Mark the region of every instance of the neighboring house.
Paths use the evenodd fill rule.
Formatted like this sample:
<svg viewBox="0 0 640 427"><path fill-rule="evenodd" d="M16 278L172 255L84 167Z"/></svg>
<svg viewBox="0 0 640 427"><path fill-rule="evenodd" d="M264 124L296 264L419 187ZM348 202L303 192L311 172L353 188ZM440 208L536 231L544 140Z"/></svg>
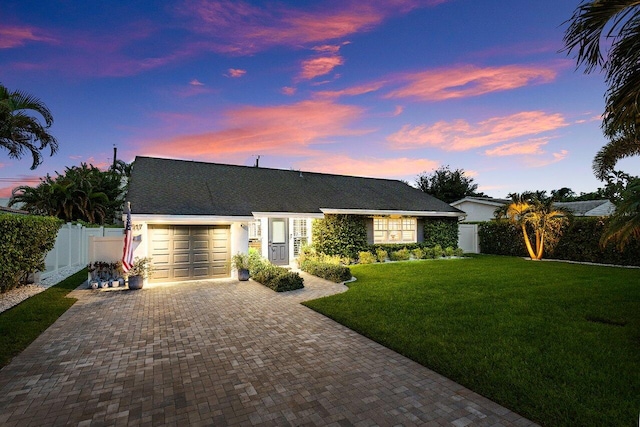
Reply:
<svg viewBox="0 0 640 427"><path fill-rule="evenodd" d="M295 171L144 157L137 157L133 167L127 199L131 204L134 241L136 245L134 256L152 256L155 272L153 281L172 281L231 276L229 262L231 254L246 252L250 246L255 247L274 264L288 265L296 258L302 245L311 242L311 222L328 214L360 215L366 218L369 243L411 243L423 241L423 222L438 218L461 219L463 212L400 181Z"/></svg>
<svg viewBox="0 0 640 427"><path fill-rule="evenodd" d="M5 213L21 215L27 215L30 213L29 212L22 210L17 209L3 206L0 206L0 213Z"/></svg>
<svg viewBox="0 0 640 427"><path fill-rule="evenodd" d="M510 201L507 199L499 199L484 197L473 197L469 196L451 203L451 206L463 211L467 215L462 222L473 222L486 221L494 218L494 211Z"/></svg>
<svg viewBox="0 0 640 427"><path fill-rule="evenodd" d="M466 213L466 217L463 222L472 222L487 221L495 218L494 212L497 208L511 202L509 199L499 199L483 197L466 197L450 204ZM554 205L568 209L574 216L607 216L613 214L615 210L615 205L607 199L602 200L596 200L565 202L555 202Z"/></svg>

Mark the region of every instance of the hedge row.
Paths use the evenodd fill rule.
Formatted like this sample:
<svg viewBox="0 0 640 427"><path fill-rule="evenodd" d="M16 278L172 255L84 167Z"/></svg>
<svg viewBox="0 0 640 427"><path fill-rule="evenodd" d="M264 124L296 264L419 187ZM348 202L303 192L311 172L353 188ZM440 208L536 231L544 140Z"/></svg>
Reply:
<svg viewBox="0 0 640 427"><path fill-rule="evenodd" d="M608 218L586 217L574 217L563 229L558 244L553 248L548 248L545 252L544 258L610 264L640 266L640 241L631 241L621 253L612 243L603 249L599 244L602 234L608 222ZM524 257L528 256L520 228L507 221L491 221L480 224L478 231L481 253Z"/></svg>
<svg viewBox="0 0 640 427"><path fill-rule="evenodd" d="M282 267L276 266L265 260L258 262L252 262L251 265L250 274L253 280L262 284L277 292L284 292L304 288L303 280L298 273L292 272Z"/></svg>
<svg viewBox="0 0 640 427"><path fill-rule="evenodd" d="M352 276L350 269L344 265L334 264L310 259L306 259L299 264L301 270L318 277L337 283L341 283L350 280Z"/></svg>
<svg viewBox="0 0 640 427"><path fill-rule="evenodd" d="M349 215L327 215L322 219L315 220L312 225L312 241L317 252L329 255L338 255L342 257L355 258L358 252L366 249L367 245L367 234L366 221L365 217Z"/></svg>
<svg viewBox="0 0 640 427"><path fill-rule="evenodd" d="M0 292L5 292L18 286L20 282L25 280L29 273L45 270L44 260L47 253L54 247L57 234L61 222L58 218L24 215L0 214Z"/></svg>

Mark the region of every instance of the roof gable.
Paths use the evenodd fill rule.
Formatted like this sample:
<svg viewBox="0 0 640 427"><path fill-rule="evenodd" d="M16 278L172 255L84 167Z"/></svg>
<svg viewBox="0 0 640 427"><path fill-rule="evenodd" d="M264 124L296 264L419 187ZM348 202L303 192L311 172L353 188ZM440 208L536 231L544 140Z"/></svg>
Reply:
<svg viewBox="0 0 640 427"><path fill-rule="evenodd" d="M133 212L138 214L251 216L253 212L322 213L320 209L341 209L358 210L443 212L454 216L463 212L398 180L369 178L296 171L144 157L137 157L133 166L127 200L131 202Z"/></svg>

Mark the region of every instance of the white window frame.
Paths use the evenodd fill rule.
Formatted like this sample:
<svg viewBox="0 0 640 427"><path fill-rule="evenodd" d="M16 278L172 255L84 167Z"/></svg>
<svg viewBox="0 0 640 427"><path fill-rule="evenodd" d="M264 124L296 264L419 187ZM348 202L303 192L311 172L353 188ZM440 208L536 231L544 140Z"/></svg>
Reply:
<svg viewBox="0 0 640 427"><path fill-rule="evenodd" d="M307 218L293 218L291 226L292 233L293 251L293 258L297 258L299 255L301 247L309 242L308 228L309 222Z"/></svg>
<svg viewBox="0 0 640 427"><path fill-rule="evenodd" d="M375 244L413 243L417 243L417 218L413 217L402 217L398 218L382 217L373 217L373 235Z"/></svg>
<svg viewBox="0 0 640 427"><path fill-rule="evenodd" d="M262 238L262 227L261 220L256 220L254 221L250 221L248 224L248 239L251 240L261 240Z"/></svg>

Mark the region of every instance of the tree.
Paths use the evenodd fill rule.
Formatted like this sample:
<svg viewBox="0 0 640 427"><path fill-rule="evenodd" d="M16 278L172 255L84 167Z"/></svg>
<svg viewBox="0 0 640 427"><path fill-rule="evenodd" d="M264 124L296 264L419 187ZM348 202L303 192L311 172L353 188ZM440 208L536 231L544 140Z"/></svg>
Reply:
<svg viewBox="0 0 640 427"><path fill-rule="evenodd" d="M449 166L443 166L429 174L425 172L417 176L416 181L417 187L424 192L433 196L447 203L451 203L467 196L476 196L480 197L485 196L482 192L477 192L478 185L473 182L473 178L466 176L464 169L458 169L451 171Z"/></svg>
<svg viewBox="0 0 640 427"><path fill-rule="evenodd" d="M575 200L576 195L574 191L567 187L563 187L556 190L551 190L551 197L554 201L559 202L567 202Z"/></svg>
<svg viewBox="0 0 640 427"><path fill-rule="evenodd" d="M619 249L622 251L631 238L640 239L640 179L636 179L630 182L622 193L621 200L616 208L616 212L612 215L600 242L602 246L606 246L606 244L612 241L616 242Z"/></svg>
<svg viewBox="0 0 640 427"><path fill-rule="evenodd" d="M564 209L555 207L551 198L541 198L535 193L529 193L520 194L514 193L511 196L511 202L502 206L497 209L495 214L497 218L506 218L521 228L525 245L531 259L538 260L542 258L546 246L556 244L561 234L561 228L567 221L568 212ZM535 250L529 236L528 227L534 232L535 238Z"/></svg>
<svg viewBox="0 0 640 427"><path fill-rule="evenodd" d="M52 156L57 151L58 147L56 139L47 131L53 123L53 117L50 111L43 102L36 98L23 92L17 91L10 92L6 87L0 84L0 146L7 150L10 158L20 159L26 151L30 152L33 160L31 169L35 169L42 161L41 151L48 147ZM41 124L36 115L40 115L44 119L45 127ZM29 112L36 113L35 116Z"/></svg>
<svg viewBox="0 0 640 427"><path fill-rule="evenodd" d="M56 171L57 177L45 176L37 187L21 186L17 187L13 190L9 205L21 204L23 209L35 214L41 214L55 216L66 221L80 220L96 224L113 223L116 217L116 213L121 207L123 199L124 187L122 182L125 177L116 169L112 168L108 171L104 172L94 166L83 163L79 166L67 167L62 175ZM125 164L122 169L122 173L131 168Z"/></svg>
<svg viewBox="0 0 640 427"><path fill-rule="evenodd" d="M578 6L573 15L568 21L569 25L564 36L565 50L569 53L577 50L577 65L585 65L585 72L589 73L595 70L603 70L608 88L604 98L606 102L602 126L605 136L610 140L596 155L593 165L596 176L602 180L613 170L618 160L631 156L640 154L639 128L640 124L640 31L640 2L636 0L585 0Z"/></svg>

